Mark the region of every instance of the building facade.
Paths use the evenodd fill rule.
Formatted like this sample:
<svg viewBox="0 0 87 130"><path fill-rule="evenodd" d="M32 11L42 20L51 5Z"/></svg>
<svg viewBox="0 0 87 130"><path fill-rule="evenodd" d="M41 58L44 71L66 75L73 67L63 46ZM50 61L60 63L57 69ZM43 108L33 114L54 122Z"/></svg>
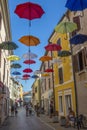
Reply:
<svg viewBox="0 0 87 130"><path fill-rule="evenodd" d="M6 57L12 53L11 51L1 50L0 51L0 80L1 84L0 89L0 124L2 124L5 119L9 114L9 91L10 75L10 62L8 62ZM10 24L9 17L8 4L7 2L9 1L5 0L4 1L2 0L0 2L0 43L4 42L2 41L7 41L11 40Z"/></svg>

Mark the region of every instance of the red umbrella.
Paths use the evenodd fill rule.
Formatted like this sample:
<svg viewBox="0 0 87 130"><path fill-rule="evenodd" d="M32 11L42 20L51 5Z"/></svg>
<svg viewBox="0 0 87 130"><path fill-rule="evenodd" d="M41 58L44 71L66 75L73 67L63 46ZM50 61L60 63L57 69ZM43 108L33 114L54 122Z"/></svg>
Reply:
<svg viewBox="0 0 87 130"><path fill-rule="evenodd" d="M31 70L33 69L27 68L23 70L23 72L28 73L34 72Z"/></svg>
<svg viewBox="0 0 87 130"><path fill-rule="evenodd" d="M17 5L15 11L14 12L21 18L29 19L30 20L34 19L39 18L44 14L44 11L41 7L41 6L35 3L29 2L25 2L27 3L24 3Z"/></svg>
<svg viewBox="0 0 87 130"><path fill-rule="evenodd" d="M22 63L28 64L32 64L37 63L33 60L26 60Z"/></svg>
<svg viewBox="0 0 87 130"><path fill-rule="evenodd" d="M53 72L53 69L46 69L45 72Z"/></svg>
<svg viewBox="0 0 87 130"><path fill-rule="evenodd" d="M60 51L62 49L60 45L56 44L47 44L49 45L45 46L45 49L48 51Z"/></svg>
<svg viewBox="0 0 87 130"><path fill-rule="evenodd" d="M28 80L30 78L28 77L23 77L20 79L24 80Z"/></svg>
<svg viewBox="0 0 87 130"><path fill-rule="evenodd" d="M26 78L30 77L30 75L26 74L25 74L21 77Z"/></svg>

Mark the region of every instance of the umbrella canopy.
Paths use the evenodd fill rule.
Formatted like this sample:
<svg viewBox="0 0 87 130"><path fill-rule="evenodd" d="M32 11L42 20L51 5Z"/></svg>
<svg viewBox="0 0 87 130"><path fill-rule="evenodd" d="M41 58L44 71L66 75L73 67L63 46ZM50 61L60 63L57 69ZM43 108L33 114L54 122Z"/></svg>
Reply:
<svg viewBox="0 0 87 130"><path fill-rule="evenodd" d="M15 55L11 55L7 57L7 60L13 61L17 60L21 60L19 59L21 58Z"/></svg>
<svg viewBox="0 0 87 130"><path fill-rule="evenodd" d="M44 71L46 72L53 72L53 69L49 69L49 68Z"/></svg>
<svg viewBox="0 0 87 130"><path fill-rule="evenodd" d="M34 72L31 70L33 69L27 68L23 70L23 72L28 73Z"/></svg>
<svg viewBox="0 0 87 130"><path fill-rule="evenodd" d="M40 42L40 41L37 37L29 35L30 36L22 36L19 40L19 41L27 46L37 46Z"/></svg>
<svg viewBox="0 0 87 130"><path fill-rule="evenodd" d="M46 77L51 76L47 73L45 73L41 74L42 77Z"/></svg>
<svg viewBox="0 0 87 130"><path fill-rule="evenodd" d="M12 65L11 63L11 68L21 68L21 65L17 63L13 63Z"/></svg>
<svg viewBox="0 0 87 130"><path fill-rule="evenodd" d="M34 19L39 18L44 14L44 12L40 5L33 3L29 2L25 2L27 3L23 3L18 5L17 6L14 12L21 18L29 19L30 20Z"/></svg>
<svg viewBox="0 0 87 130"><path fill-rule="evenodd" d="M38 75L42 73L40 70L37 70L33 73L36 75Z"/></svg>
<svg viewBox="0 0 87 130"><path fill-rule="evenodd" d="M41 62L52 60L52 57L48 56L42 56L39 60L43 61Z"/></svg>
<svg viewBox="0 0 87 130"><path fill-rule="evenodd" d="M74 36L70 39L70 43L73 44L78 45L76 44L81 44L87 41L87 35L82 34L78 34Z"/></svg>
<svg viewBox="0 0 87 130"><path fill-rule="evenodd" d="M21 73L17 71L15 71L11 74L16 75L21 75Z"/></svg>
<svg viewBox="0 0 87 130"><path fill-rule="evenodd" d="M10 41L4 41L6 42L2 42L0 45L0 49L9 50L14 50L18 48L18 47L14 42Z"/></svg>
<svg viewBox="0 0 87 130"><path fill-rule="evenodd" d="M48 51L60 51L62 49L60 45L54 44L47 44L49 45L45 46L45 49Z"/></svg>
<svg viewBox="0 0 87 130"><path fill-rule="evenodd" d="M55 31L58 33L62 33L63 34L72 32L76 30L77 28L77 24L72 22L62 22L55 27Z"/></svg>
<svg viewBox="0 0 87 130"><path fill-rule="evenodd" d="M35 79L40 77L38 75L34 75L32 76L31 77L31 78L35 78Z"/></svg>
<svg viewBox="0 0 87 130"><path fill-rule="evenodd" d="M87 8L87 0L67 0L66 5L65 5L69 10L74 11L82 11Z"/></svg>
<svg viewBox="0 0 87 130"><path fill-rule="evenodd" d="M30 75L26 74L25 74L21 77L30 77Z"/></svg>
<svg viewBox="0 0 87 130"><path fill-rule="evenodd" d="M33 60L32 60L28 59L30 60L26 60L22 63L28 64L32 64L37 63Z"/></svg>
<svg viewBox="0 0 87 130"><path fill-rule="evenodd" d="M27 52L29 53L25 53L22 57L25 59L32 59L37 58L37 55L31 52Z"/></svg>
<svg viewBox="0 0 87 130"><path fill-rule="evenodd" d="M60 59L54 59L50 62L53 63L62 63L62 60Z"/></svg>
<svg viewBox="0 0 87 130"><path fill-rule="evenodd" d="M22 77L22 80L28 80L30 78L28 77Z"/></svg>
<svg viewBox="0 0 87 130"><path fill-rule="evenodd" d="M66 57L71 55L71 52L66 50L65 50L58 52L58 56L62 57Z"/></svg>

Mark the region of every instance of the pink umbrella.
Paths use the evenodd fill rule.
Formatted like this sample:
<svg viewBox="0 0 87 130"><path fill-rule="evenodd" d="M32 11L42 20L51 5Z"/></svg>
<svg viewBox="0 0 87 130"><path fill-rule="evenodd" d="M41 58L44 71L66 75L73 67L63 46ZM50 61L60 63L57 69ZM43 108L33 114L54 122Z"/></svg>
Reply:
<svg viewBox="0 0 87 130"><path fill-rule="evenodd" d="M30 76L31 75L25 74L21 77L27 78L25 77L29 78Z"/></svg>
<svg viewBox="0 0 87 130"><path fill-rule="evenodd" d="M45 46L45 49L48 51L60 51L62 49L60 45L56 44L47 44L49 45Z"/></svg>
<svg viewBox="0 0 87 130"><path fill-rule="evenodd" d="M28 64L32 64L37 63L33 60L32 60L28 59L30 60L26 60L22 63Z"/></svg>
<svg viewBox="0 0 87 130"><path fill-rule="evenodd" d="M40 5L39 5L35 3L27 2L25 3L24 3L17 5L15 11L14 12L21 18L29 19L30 20L34 19L39 18L44 14L44 12Z"/></svg>
<svg viewBox="0 0 87 130"><path fill-rule="evenodd" d="M28 77L23 77L22 80L28 80L30 78Z"/></svg>
<svg viewBox="0 0 87 130"><path fill-rule="evenodd" d="M23 72L28 73L34 72L31 70L33 69L27 68L23 70Z"/></svg>
<svg viewBox="0 0 87 130"><path fill-rule="evenodd" d="M53 69L46 69L45 72L53 72Z"/></svg>

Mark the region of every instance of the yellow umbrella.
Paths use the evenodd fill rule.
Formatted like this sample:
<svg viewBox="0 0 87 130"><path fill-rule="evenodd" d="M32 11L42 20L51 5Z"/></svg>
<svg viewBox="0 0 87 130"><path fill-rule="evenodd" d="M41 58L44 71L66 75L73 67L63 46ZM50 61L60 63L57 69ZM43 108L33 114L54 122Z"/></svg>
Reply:
<svg viewBox="0 0 87 130"><path fill-rule="evenodd" d="M47 73L43 73L42 75L41 73L41 77L46 77L51 76Z"/></svg>
<svg viewBox="0 0 87 130"><path fill-rule="evenodd" d="M15 55L11 55L7 57L7 60L13 61L16 60L20 60L20 57L19 57Z"/></svg>
<svg viewBox="0 0 87 130"><path fill-rule="evenodd" d="M52 60L52 57L48 56L42 56L39 60L43 61L41 62Z"/></svg>
<svg viewBox="0 0 87 130"><path fill-rule="evenodd" d="M40 40L36 37L29 35L27 36L22 36L19 40L19 41L27 46L35 46L39 44L40 42Z"/></svg>

